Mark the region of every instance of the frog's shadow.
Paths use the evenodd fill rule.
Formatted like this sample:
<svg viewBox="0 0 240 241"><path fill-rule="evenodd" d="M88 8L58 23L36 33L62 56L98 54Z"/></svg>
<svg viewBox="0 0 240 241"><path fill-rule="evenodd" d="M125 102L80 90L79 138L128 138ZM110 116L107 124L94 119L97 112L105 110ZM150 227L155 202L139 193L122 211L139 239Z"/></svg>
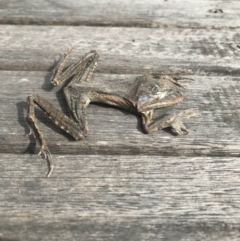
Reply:
<svg viewBox="0 0 240 241"><path fill-rule="evenodd" d="M25 153L29 153L33 154L35 151L36 147L36 143L33 136L28 134L30 131L25 118L24 113L24 109L26 112L27 108L27 102L25 101L21 101L17 103L16 102L16 106L18 111L18 121L20 125L24 128L24 132L25 132L24 136L29 136L29 144L24 152Z"/></svg>

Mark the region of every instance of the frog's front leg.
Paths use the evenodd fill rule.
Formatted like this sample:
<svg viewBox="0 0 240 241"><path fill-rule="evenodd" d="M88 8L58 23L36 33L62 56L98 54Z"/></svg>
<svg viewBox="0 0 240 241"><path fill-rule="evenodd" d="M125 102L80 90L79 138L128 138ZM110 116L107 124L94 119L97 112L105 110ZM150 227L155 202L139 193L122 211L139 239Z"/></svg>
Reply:
<svg viewBox="0 0 240 241"><path fill-rule="evenodd" d="M179 135L188 134L190 131L186 128L182 122L184 119L188 119L192 117L197 117L201 116L200 112L195 108L191 108L185 110L170 114L167 115L159 119L159 118L152 120L153 110L141 113L142 115L142 119L143 127L146 133L150 133L155 131L169 127L171 127L173 132Z"/></svg>

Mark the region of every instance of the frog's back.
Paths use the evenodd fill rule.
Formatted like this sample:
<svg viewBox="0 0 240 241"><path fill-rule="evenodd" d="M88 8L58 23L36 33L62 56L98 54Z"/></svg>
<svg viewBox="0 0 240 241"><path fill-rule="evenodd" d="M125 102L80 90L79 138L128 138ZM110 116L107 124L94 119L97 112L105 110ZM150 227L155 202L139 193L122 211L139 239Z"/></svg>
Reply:
<svg viewBox="0 0 240 241"><path fill-rule="evenodd" d="M119 78L118 80L105 79L100 81L94 81L94 79L88 82L84 81L80 82L76 87L81 91L88 92L90 91L95 92L118 96L129 100L133 102L137 102L140 97L143 96L150 95L150 96L154 95L160 91L177 89L178 87L172 82L164 75L160 76L159 78L155 78L150 75L144 75L142 76L135 77L129 80Z"/></svg>
<svg viewBox="0 0 240 241"><path fill-rule="evenodd" d="M119 96L128 99L133 85L134 84L134 80L135 78L128 80L130 79L121 79L121 78L117 80L116 79L110 80L112 79L106 79L99 81L94 81L94 79L88 82L84 81L81 82L76 86L79 90L84 91L89 91Z"/></svg>
<svg viewBox="0 0 240 241"><path fill-rule="evenodd" d="M142 112L155 109L157 108L161 108L169 106L174 105L182 101L183 95L179 87L175 81L166 75L163 75L158 78L154 78L151 76L143 76L137 77L133 86L131 96L131 101L134 102L136 107L139 112Z"/></svg>

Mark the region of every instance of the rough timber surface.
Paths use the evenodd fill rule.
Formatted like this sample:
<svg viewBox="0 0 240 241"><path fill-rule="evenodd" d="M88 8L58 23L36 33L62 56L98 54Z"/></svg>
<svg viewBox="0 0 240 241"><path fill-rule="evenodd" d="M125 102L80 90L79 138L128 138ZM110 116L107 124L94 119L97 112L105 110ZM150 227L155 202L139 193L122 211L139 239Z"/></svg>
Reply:
<svg viewBox="0 0 240 241"><path fill-rule="evenodd" d="M99 64L95 72L107 73L128 74L160 73L164 72L188 74L192 72L199 74L223 75L228 74L233 75L240 74L239 68L240 48L240 35L238 31L226 29L220 30L198 29L166 28L153 29L147 28L99 27L51 26L30 26L0 25L1 42L0 43L1 56L0 61L0 68L3 70L18 70L49 71L55 66L61 55L65 52L70 43L74 48L70 62L75 61L88 51L94 49L100 54Z"/></svg>
<svg viewBox="0 0 240 241"><path fill-rule="evenodd" d="M240 235L239 196L240 189L239 172L239 158L201 157L188 158L184 157L139 157L99 155L75 155L54 156L57 164L54 175L50 179L43 178L42 174L46 171L43 161L37 160L30 155L2 155L2 161L0 165L1 179L0 186L2 190L0 198L1 207L0 232L4 240L137 240L204 240L211 241L238 240Z"/></svg>
<svg viewBox="0 0 240 241"><path fill-rule="evenodd" d="M170 27L175 26L181 28L216 28L220 29L225 28L240 28L240 22L235 20L239 18L240 2L237 0L225 1L227 0L216 0L212 1L206 0L187 0L183 1L177 0L153 0L149 1L137 0L132 1L126 0L117 1L107 0L91 0L85 1L67 0L69 1L61 0L55 1L49 0L40 1L34 0L6 0L1 2L0 23L5 24L17 24L56 25L76 25L104 26L144 27L149 28Z"/></svg>
<svg viewBox="0 0 240 241"><path fill-rule="evenodd" d="M0 177L0 241L12 240L138 240L160 240L179 241L199 240L220 241L240 239L239 175L240 86L240 70L239 66L240 52L239 17L240 1L210 0L151 0L118 1L102 0L77 1L49 0L2 0L0 4ZM192 132L187 136L173 136L169 130L164 130L148 135L142 133L140 118L122 110L91 104L88 109L89 134L86 140L77 142L56 127L36 108L36 113L54 159L55 168L51 177L46 180L47 166L46 162L36 155L38 149L32 136L27 137L28 129L25 121L26 109L26 97L31 93L37 93L51 102L67 114L66 104L61 91L52 88L50 84L51 72L70 43L74 48L70 61L72 63L89 50L96 49L100 56L100 60L92 81L104 85L104 81L111 81L116 84L120 81L130 81L138 75L145 74L177 73L195 80L182 82L187 86L184 101L174 108L179 109L198 107L202 113L202 118L189 119L185 124ZM157 110L156 115L162 112Z"/></svg>
<svg viewBox="0 0 240 241"><path fill-rule="evenodd" d="M192 156L196 155L225 156L239 156L239 117L240 113L236 110L240 104L239 96L240 92L239 77L225 76L204 76L190 75L196 81L189 81L185 94L185 100L174 109L184 109L192 107L198 107L202 114L202 118L193 118L185 122L187 126L192 132L186 136L176 136L172 135L170 130L164 131L159 131L149 135L144 134L142 130L140 118L128 112L118 109L110 107L95 105L88 106L89 136L83 141L75 141L52 123L41 111L36 108L36 112L50 149L52 153L61 154L127 154L134 155L138 154L161 155L185 155ZM25 99L31 93L37 93L61 109L67 115L67 108L62 91L56 92L51 87L47 72L36 72L2 71L0 76L1 80L6 80L8 84L4 81L0 83L1 94L0 113L0 131L1 135L0 152L11 153L23 153L27 150L32 152L40 150L33 145L35 142L33 138L26 135L29 131L25 119L27 106ZM121 81L133 80L137 75L95 74L91 82L99 82L101 86L107 81L111 81L116 84ZM161 114L161 110L156 110L156 116ZM28 144L32 141L32 145ZM12 95L9 96L10 91Z"/></svg>

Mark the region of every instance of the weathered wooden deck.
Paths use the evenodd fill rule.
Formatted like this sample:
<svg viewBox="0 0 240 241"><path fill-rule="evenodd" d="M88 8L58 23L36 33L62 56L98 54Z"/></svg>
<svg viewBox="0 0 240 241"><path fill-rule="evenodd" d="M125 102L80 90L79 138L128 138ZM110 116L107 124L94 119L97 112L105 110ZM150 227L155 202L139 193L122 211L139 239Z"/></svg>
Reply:
<svg viewBox="0 0 240 241"><path fill-rule="evenodd" d="M22 0L7 0L0 3L0 150L0 241L35 240L137 240L167 240L171 241L204 240L239 240L240 236L240 108L240 2L219 0L185 0L120 1L102 0L81 1L47 0L42 1ZM55 168L51 177L46 179L47 163L36 155L39 150L33 137L27 137L28 129L25 121L26 109L26 97L31 93L37 93L51 102L67 113L66 104L61 92L52 88L50 83L51 71L70 43L75 47L70 62L76 60L91 49L97 50L100 56L99 64L92 81L101 81L107 78L117 82L121 79L126 79L146 73L178 73L195 79L188 87L184 101L176 108L198 107L202 113L202 118L192 118L185 124L192 132L187 136L174 136L168 131L160 131L151 135L143 134L140 121L136 116L121 110L92 104L88 109L89 134L86 140L77 142L53 125L41 111L36 111L46 138L55 161Z"/></svg>

